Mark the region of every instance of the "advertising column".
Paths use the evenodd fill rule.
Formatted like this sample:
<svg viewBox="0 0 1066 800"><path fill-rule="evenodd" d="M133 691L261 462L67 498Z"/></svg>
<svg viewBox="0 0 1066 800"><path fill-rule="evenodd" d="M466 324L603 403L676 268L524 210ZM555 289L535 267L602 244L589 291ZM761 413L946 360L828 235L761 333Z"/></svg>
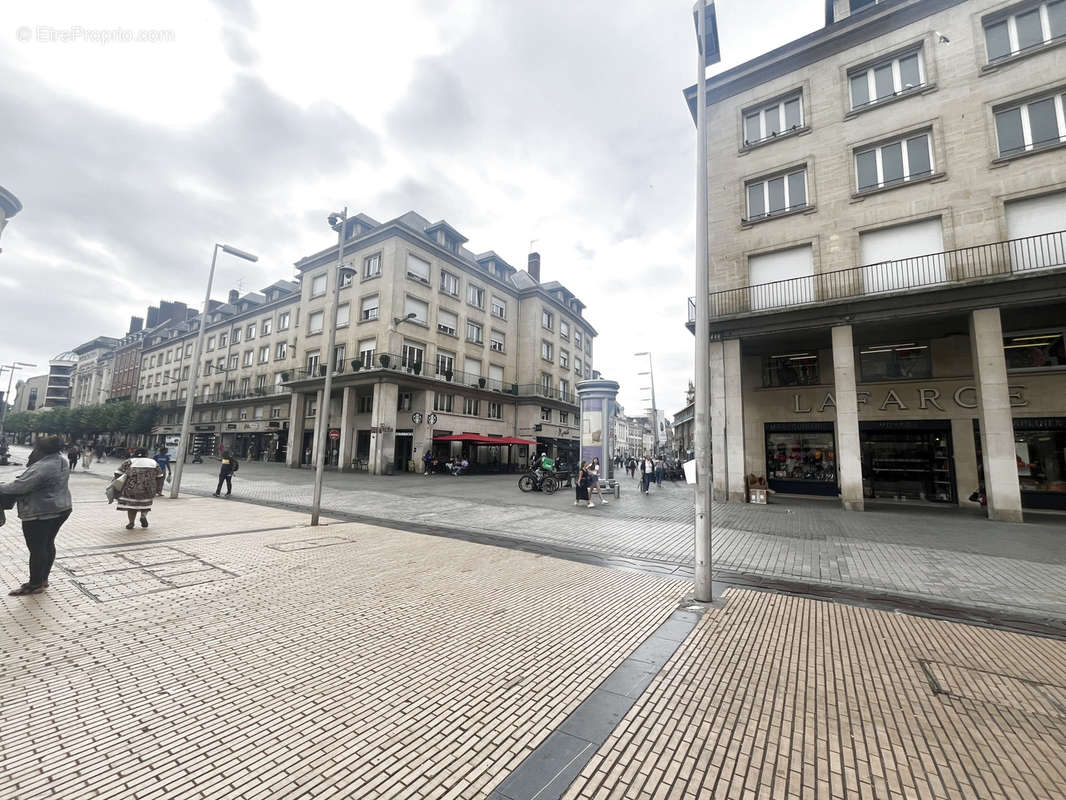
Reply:
<svg viewBox="0 0 1066 800"><path fill-rule="evenodd" d="M616 399L620 384L615 381L596 379L579 382L576 387L579 396L581 413L580 423L581 437L580 460L590 461L594 458L599 458L602 474L608 478L614 478L613 458L614 454L611 447L613 425L616 414Z"/></svg>

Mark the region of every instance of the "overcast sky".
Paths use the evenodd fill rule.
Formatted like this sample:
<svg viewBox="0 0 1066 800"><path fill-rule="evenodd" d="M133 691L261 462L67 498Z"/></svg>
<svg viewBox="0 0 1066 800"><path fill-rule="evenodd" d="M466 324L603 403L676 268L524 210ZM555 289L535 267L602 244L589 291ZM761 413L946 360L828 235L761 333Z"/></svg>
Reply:
<svg viewBox="0 0 1066 800"><path fill-rule="evenodd" d="M162 298L200 305L213 242L226 242L260 255L258 264L222 258L214 297L238 285L252 291L293 274L293 262L331 243L326 214L344 205L383 221L413 209L431 220L445 219L466 236L473 251L494 250L516 267L524 267L531 240L542 257L542 281L560 280L587 304L586 316L599 332L595 363L605 376L619 381L626 412L638 413L647 405L636 350L654 353L657 405L670 414L679 410L692 372L693 340L683 325L694 282L694 128L680 93L694 81L695 63L691 3L654 0L354 0L347 2L53 2L6 0L0 43L0 182L25 205L0 238L0 359L38 362L99 335L122 336L131 317ZM818 28L823 13L821 0L727 0L718 11L724 68ZM160 31L168 41L103 43L101 31ZM76 41L41 41L69 32Z"/></svg>

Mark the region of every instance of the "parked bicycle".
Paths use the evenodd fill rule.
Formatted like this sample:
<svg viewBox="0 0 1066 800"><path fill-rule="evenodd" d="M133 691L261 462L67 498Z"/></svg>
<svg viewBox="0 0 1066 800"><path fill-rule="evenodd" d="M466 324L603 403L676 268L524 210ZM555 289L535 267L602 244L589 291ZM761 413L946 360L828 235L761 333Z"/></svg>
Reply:
<svg viewBox="0 0 1066 800"><path fill-rule="evenodd" d="M554 476L546 474L538 475L535 471L531 471L521 477L518 482L520 488L523 492L542 491L547 494L553 494L559 487L559 482Z"/></svg>

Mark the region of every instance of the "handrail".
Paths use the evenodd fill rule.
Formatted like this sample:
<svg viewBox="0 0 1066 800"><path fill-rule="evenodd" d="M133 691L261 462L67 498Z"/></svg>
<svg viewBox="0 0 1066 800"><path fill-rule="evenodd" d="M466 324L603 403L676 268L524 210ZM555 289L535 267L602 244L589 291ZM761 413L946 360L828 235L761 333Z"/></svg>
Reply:
<svg viewBox="0 0 1066 800"><path fill-rule="evenodd" d="M719 317L752 312L796 307L905 290L948 286L1066 266L1066 230L895 260L713 292L710 296L710 316ZM695 321L694 297L688 299L688 322Z"/></svg>

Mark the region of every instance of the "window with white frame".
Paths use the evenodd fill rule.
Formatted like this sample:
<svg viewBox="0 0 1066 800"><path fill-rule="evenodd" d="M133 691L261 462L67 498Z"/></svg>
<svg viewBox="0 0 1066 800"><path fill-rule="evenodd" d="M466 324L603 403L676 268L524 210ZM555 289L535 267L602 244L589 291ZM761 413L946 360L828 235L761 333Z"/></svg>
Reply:
<svg viewBox="0 0 1066 800"><path fill-rule="evenodd" d="M228 346L228 333L223 333L219 335L219 348L224 348Z"/></svg>
<svg viewBox="0 0 1066 800"><path fill-rule="evenodd" d="M247 394L250 389L250 377L245 377L240 380L238 390L242 394Z"/></svg>
<svg viewBox="0 0 1066 800"><path fill-rule="evenodd" d="M349 325L350 321L350 303L345 303L337 306L337 316L336 323L337 327L341 327Z"/></svg>
<svg viewBox="0 0 1066 800"><path fill-rule="evenodd" d="M848 76L852 110L862 109L891 98L901 95L925 85L925 73L920 50L911 52L849 72Z"/></svg>
<svg viewBox="0 0 1066 800"><path fill-rule="evenodd" d="M219 357L215 365L216 372L225 372L225 357Z"/></svg>
<svg viewBox="0 0 1066 800"><path fill-rule="evenodd" d="M277 342L275 349L275 360L281 360L287 357L287 342Z"/></svg>
<svg viewBox="0 0 1066 800"><path fill-rule="evenodd" d="M339 366L342 370L346 356L346 345L342 343L342 344L335 345L334 353L334 357L331 368L333 371L337 371Z"/></svg>
<svg viewBox="0 0 1066 800"><path fill-rule="evenodd" d="M247 326L245 339L248 340L254 339L256 337L257 327L255 323L252 323Z"/></svg>
<svg viewBox="0 0 1066 800"><path fill-rule="evenodd" d="M430 263L427 261L411 253L407 253L407 277L420 282L428 284L430 281Z"/></svg>
<svg viewBox="0 0 1066 800"><path fill-rule="evenodd" d="M786 213L807 207L807 169L803 168L774 176L746 183L747 209L747 220L752 221Z"/></svg>
<svg viewBox="0 0 1066 800"><path fill-rule="evenodd" d="M502 410L500 402L489 401L487 408L487 417L490 419L496 419L498 420L502 418Z"/></svg>
<svg viewBox="0 0 1066 800"><path fill-rule="evenodd" d="M434 395L434 402L433 407L435 411L440 411L449 413L453 411L454 403L454 394L436 392Z"/></svg>
<svg viewBox="0 0 1066 800"><path fill-rule="evenodd" d="M373 409L373 394L364 394L358 396L357 403L357 413L363 414L372 413Z"/></svg>
<svg viewBox="0 0 1066 800"><path fill-rule="evenodd" d="M280 419L281 415L281 407L272 407L270 411L270 419Z"/></svg>
<svg viewBox="0 0 1066 800"><path fill-rule="evenodd" d="M542 339L541 356L544 361L553 361L553 347L552 343Z"/></svg>
<svg viewBox="0 0 1066 800"><path fill-rule="evenodd" d="M308 334L321 333L324 327L324 311L316 311L309 314L307 319L308 329Z"/></svg>
<svg viewBox="0 0 1066 800"><path fill-rule="evenodd" d="M502 389L504 380L504 369L502 366L489 364L489 383L490 387L497 390Z"/></svg>
<svg viewBox="0 0 1066 800"><path fill-rule="evenodd" d="M259 348L258 363L265 363L269 361L270 357L270 345L264 345Z"/></svg>
<svg viewBox="0 0 1066 800"><path fill-rule="evenodd" d="M423 344L411 341L403 341L401 357L402 366L407 369L413 369L417 365L420 370L424 359L425 349Z"/></svg>
<svg viewBox="0 0 1066 800"><path fill-rule="evenodd" d="M565 400L572 399L569 397L570 393L570 382L565 379L561 379L559 383L559 387L560 397Z"/></svg>
<svg viewBox="0 0 1066 800"><path fill-rule="evenodd" d="M482 376L482 365L481 361L468 358L464 358L464 370L468 377L476 378Z"/></svg>
<svg viewBox="0 0 1066 800"><path fill-rule="evenodd" d="M466 341L478 344L483 344L483 327L481 324L468 320L466 328Z"/></svg>
<svg viewBox="0 0 1066 800"><path fill-rule="evenodd" d="M213 351L215 348L215 336L208 336L206 343L206 351L209 352Z"/></svg>
<svg viewBox="0 0 1066 800"><path fill-rule="evenodd" d="M238 344L241 340L241 336L242 332L240 328L234 328L232 331L232 344Z"/></svg>
<svg viewBox="0 0 1066 800"><path fill-rule="evenodd" d="M311 297L313 298L321 296L325 294L327 286L327 274L323 273L312 278L311 285Z"/></svg>
<svg viewBox="0 0 1066 800"><path fill-rule="evenodd" d="M370 339L360 340L358 344L359 352L359 359L364 369L373 365L376 346L376 339L372 338Z"/></svg>
<svg viewBox="0 0 1066 800"><path fill-rule="evenodd" d="M747 110L744 114L744 145L749 146L777 138L783 134L795 131L804 127L803 115L802 92L798 92L763 106Z"/></svg>
<svg viewBox="0 0 1066 800"><path fill-rule="evenodd" d="M559 361L560 367L565 368L569 368L569 352L565 349L560 348L560 354Z"/></svg>
<svg viewBox="0 0 1066 800"><path fill-rule="evenodd" d="M192 344L187 344L185 347L184 355L186 358L191 357L192 351Z"/></svg>
<svg viewBox="0 0 1066 800"><path fill-rule="evenodd" d="M568 421L569 417L568 412L563 411L559 410L559 424L564 425L570 424Z"/></svg>
<svg viewBox="0 0 1066 800"><path fill-rule="evenodd" d="M243 366L247 367L253 365L254 355L254 350L246 350L243 354Z"/></svg>
<svg viewBox="0 0 1066 800"><path fill-rule="evenodd" d="M287 330L289 328L291 316L290 311L280 312L278 320L279 321L278 328L279 331Z"/></svg>
<svg viewBox="0 0 1066 800"><path fill-rule="evenodd" d="M591 336L585 336L584 349L587 356L591 357L592 353L592 342L593 340Z"/></svg>
<svg viewBox="0 0 1066 800"><path fill-rule="evenodd" d="M542 327L547 330L553 330L554 322L554 316L552 312L542 308Z"/></svg>
<svg viewBox="0 0 1066 800"><path fill-rule="evenodd" d="M360 312L360 321L369 321L378 319L379 311L379 296L376 294L361 299Z"/></svg>
<svg viewBox="0 0 1066 800"><path fill-rule="evenodd" d="M1066 95L1059 93L995 111L995 117L999 156L1003 157L1040 149L1066 142L1066 115L1063 110L1066 105Z"/></svg>
<svg viewBox="0 0 1066 800"><path fill-rule="evenodd" d="M582 344L582 334L580 330L575 329L574 334L574 343L577 348L581 350Z"/></svg>
<svg viewBox="0 0 1066 800"><path fill-rule="evenodd" d="M934 167L931 133L927 131L907 136L872 148L857 150L855 154L855 164L858 192L866 191L900 184L932 175Z"/></svg>
<svg viewBox="0 0 1066 800"><path fill-rule="evenodd" d="M454 297L459 297L460 281L458 276L445 270L441 270L440 279L440 288L441 292Z"/></svg>
<svg viewBox="0 0 1066 800"><path fill-rule="evenodd" d="M398 392L397 399L397 411L411 411L413 398L411 392Z"/></svg>
<svg viewBox="0 0 1066 800"><path fill-rule="evenodd" d="M490 349L497 352L505 352L505 334L502 332L495 329L490 330Z"/></svg>
<svg viewBox="0 0 1066 800"><path fill-rule="evenodd" d="M379 276L381 273L381 253L376 253L368 256L364 259L363 278L366 279Z"/></svg>
<svg viewBox="0 0 1066 800"><path fill-rule="evenodd" d="M1023 9L1005 16L997 15L984 23L988 64L1038 48L1043 45L1062 40L1066 35L1066 0L1054 1L1028 5Z"/></svg>
<svg viewBox="0 0 1066 800"><path fill-rule="evenodd" d="M452 336L457 336L458 316L453 312L440 308L437 315L437 327L439 332Z"/></svg>
<svg viewBox="0 0 1066 800"><path fill-rule="evenodd" d="M239 361L240 357L236 354L232 354L229 359L229 369L232 370L239 368Z"/></svg>
<svg viewBox="0 0 1066 800"><path fill-rule="evenodd" d="M493 295L491 298L491 314L496 317L502 319L506 319L507 315L507 304L505 300Z"/></svg>
<svg viewBox="0 0 1066 800"><path fill-rule="evenodd" d="M481 287L472 284L468 284L468 303L478 308L484 309L485 297L485 290Z"/></svg>
<svg viewBox="0 0 1066 800"><path fill-rule="evenodd" d="M467 397L463 397L463 414L471 416L477 416L479 413L479 401L477 398Z"/></svg>
<svg viewBox="0 0 1066 800"><path fill-rule="evenodd" d="M426 302L410 296L405 296L404 316L414 315L410 318L415 322L420 323L426 326L428 318L428 305Z"/></svg>
<svg viewBox="0 0 1066 800"><path fill-rule="evenodd" d="M272 330L272 318L266 318L261 321L260 326L261 335L266 336L270 334Z"/></svg>
<svg viewBox="0 0 1066 800"><path fill-rule="evenodd" d="M559 326L559 333L560 337L566 340L569 340L570 334L570 325L567 321L560 319Z"/></svg>
<svg viewBox="0 0 1066 800"><path fill-rule="evenodd" d="M540 419L543 421L551 422L552 418L552 409L549 407L541 407L540 412Z"/></svg>
<svg viewBox="0 0 1066 800"><path fill-rule="evenodd" d="M438 349L437 354L436 371L437 375L444 376L454 373L455 354L454 353Z"/></svg>
<svg viewBox="0 0 1066 800"><path fill-rule="evenodd" d="M545 396L551 396L552 388L552 377L550 373L541 373L541 383L540 381L541 393Z"/></svg>
<svg viewBox="0 0 1066 800"><path fill-rule="evenodd" d="M320 352L317 350L313 351L309 351L305 357L305 368L309 374L317 374L320 361Z"/></svg>

